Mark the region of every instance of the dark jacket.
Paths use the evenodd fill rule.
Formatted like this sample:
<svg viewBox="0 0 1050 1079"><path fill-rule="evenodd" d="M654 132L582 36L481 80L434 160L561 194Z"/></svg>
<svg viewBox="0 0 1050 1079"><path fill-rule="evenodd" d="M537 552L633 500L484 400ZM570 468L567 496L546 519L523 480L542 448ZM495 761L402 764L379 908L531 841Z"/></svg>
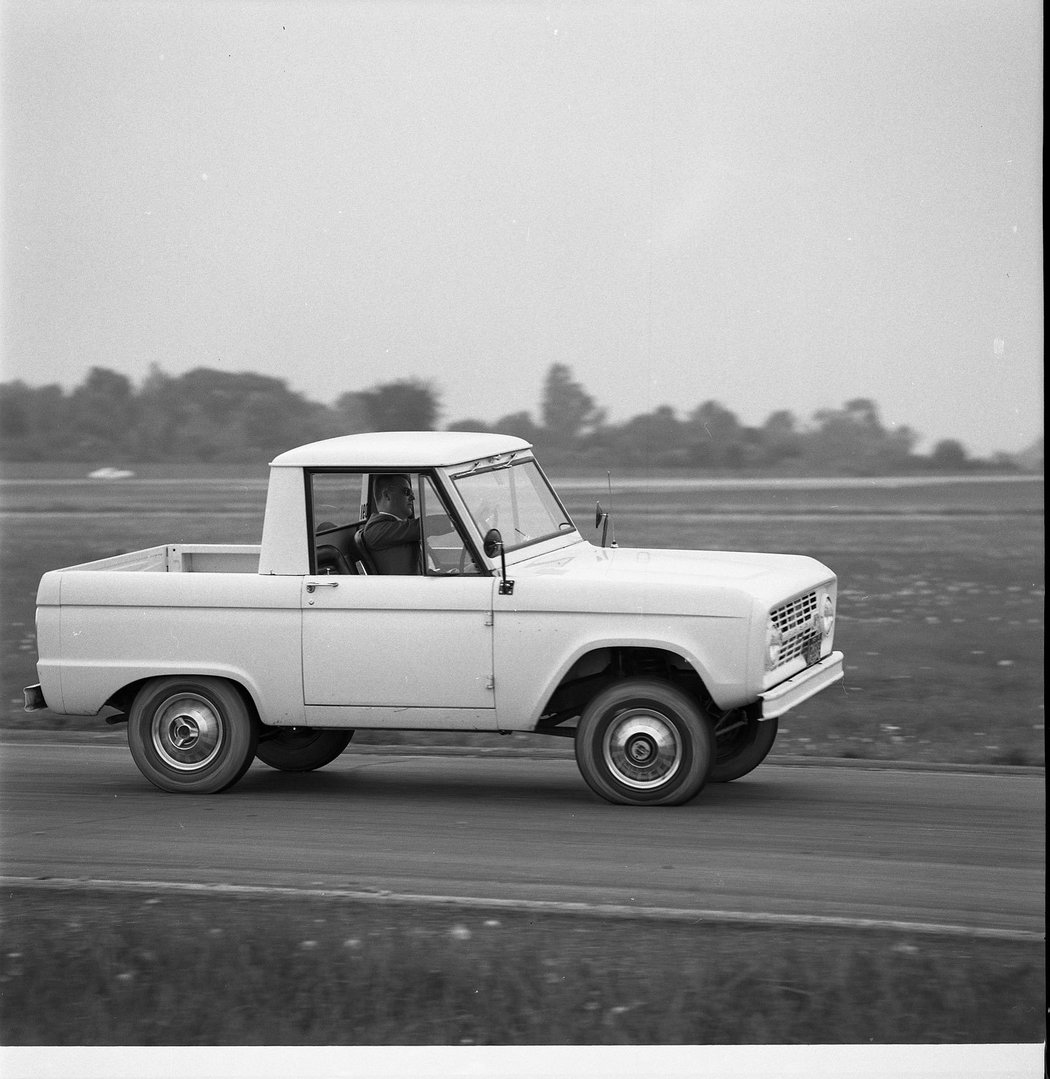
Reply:
<svg viewBox="0 0 1050 1079"><path fill-rule="evenodd" d="M363 530L364 541L380 574L403 575L417 575L421 573L421 525L418 519L402 520L388 513L378 511L368 519Z"/></svg>

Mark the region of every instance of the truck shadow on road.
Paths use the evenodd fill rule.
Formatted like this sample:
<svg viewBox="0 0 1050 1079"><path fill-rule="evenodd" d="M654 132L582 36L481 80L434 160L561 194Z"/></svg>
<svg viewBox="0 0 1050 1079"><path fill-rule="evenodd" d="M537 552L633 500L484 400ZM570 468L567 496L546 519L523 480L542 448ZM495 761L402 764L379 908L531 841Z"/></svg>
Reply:
<svg viewBox="0 0 1050 1079"><path fill-rule="evenodd" d="M228 795L264 795L283 799L335 799L355 802L413 804L469 804L471 815L476 815L483 806L515 804L523 809L553 807L599 807L609 811L629 812L646 807L616 806L601 799L587 787L572 761L497 761L474 758L348 758L320 772L283 773L256 764ZM792 790L800 786L782 777L766 780L755 776L730 784L708 784L697 798L677 811L707 811L794 800L804 795L804 785L793 797Z"/></svg>

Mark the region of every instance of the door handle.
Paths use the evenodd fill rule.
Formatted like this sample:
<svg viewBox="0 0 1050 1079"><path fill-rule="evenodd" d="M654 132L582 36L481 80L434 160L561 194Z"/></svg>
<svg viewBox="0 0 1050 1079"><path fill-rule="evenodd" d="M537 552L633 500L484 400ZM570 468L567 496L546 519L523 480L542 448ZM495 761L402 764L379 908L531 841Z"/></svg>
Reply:
<svg viewBox="0 0 1050 1079"><path fill-rule="evenodd" d="M337 588L340 582L336 581L311 581L306 584L306 591L312 594L318 588Z"/></svg>

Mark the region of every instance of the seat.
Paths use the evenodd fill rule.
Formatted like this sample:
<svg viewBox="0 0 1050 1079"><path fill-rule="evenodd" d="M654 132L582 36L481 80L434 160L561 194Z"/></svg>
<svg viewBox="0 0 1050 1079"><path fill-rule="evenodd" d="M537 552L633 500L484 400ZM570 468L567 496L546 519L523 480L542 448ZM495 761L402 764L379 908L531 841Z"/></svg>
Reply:
<svg viewBox="0 0 1050 1079"><path fill-rule="evenodd" d="M355 571L337 546L330 544L318 544L315 548L315 557L316 573L325 575L340 574L352 575Z"/></svg>
<svg viewBox="0 0 1050 1079"><path fill-rule="evenodd" d="M368 575L377 575L379 571L365 540L364 533L364 524L352 533L349 539L349 545L351 549L351 556L361 571Z"/></svg>

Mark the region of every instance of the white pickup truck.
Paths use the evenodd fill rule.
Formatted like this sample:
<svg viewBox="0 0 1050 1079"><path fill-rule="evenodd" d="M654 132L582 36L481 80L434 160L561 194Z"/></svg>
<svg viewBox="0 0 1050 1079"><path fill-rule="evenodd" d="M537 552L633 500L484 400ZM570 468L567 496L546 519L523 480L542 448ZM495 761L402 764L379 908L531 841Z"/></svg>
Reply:
<svg viewBox="0 0 1050 1079"><path fill-rule="evenodd" d="M256 757L277 770L308 771L330 763L345 749L355 729L517 732L573 737L579 770L594 792L614 803L676 805L695 797L707 781L732 781L757 767L775 742L777 717L842 677L842 654L833 650L837 581L832 571L808 556L619 548L584 540L539 466L528 443L509 436L452 432L351 434L290 450L272 461L261 545L168 544L45 573L37 592L38 684L25 689L26 708L92 716L113 707L109 722L126 721L131 752L143 775L166 792L214 793L235 784ZM378 520L416 534L410 569L392 573L376 546ZM396 476L399 495L417 506L407 530L397 514L377 514Z"/></svg>

